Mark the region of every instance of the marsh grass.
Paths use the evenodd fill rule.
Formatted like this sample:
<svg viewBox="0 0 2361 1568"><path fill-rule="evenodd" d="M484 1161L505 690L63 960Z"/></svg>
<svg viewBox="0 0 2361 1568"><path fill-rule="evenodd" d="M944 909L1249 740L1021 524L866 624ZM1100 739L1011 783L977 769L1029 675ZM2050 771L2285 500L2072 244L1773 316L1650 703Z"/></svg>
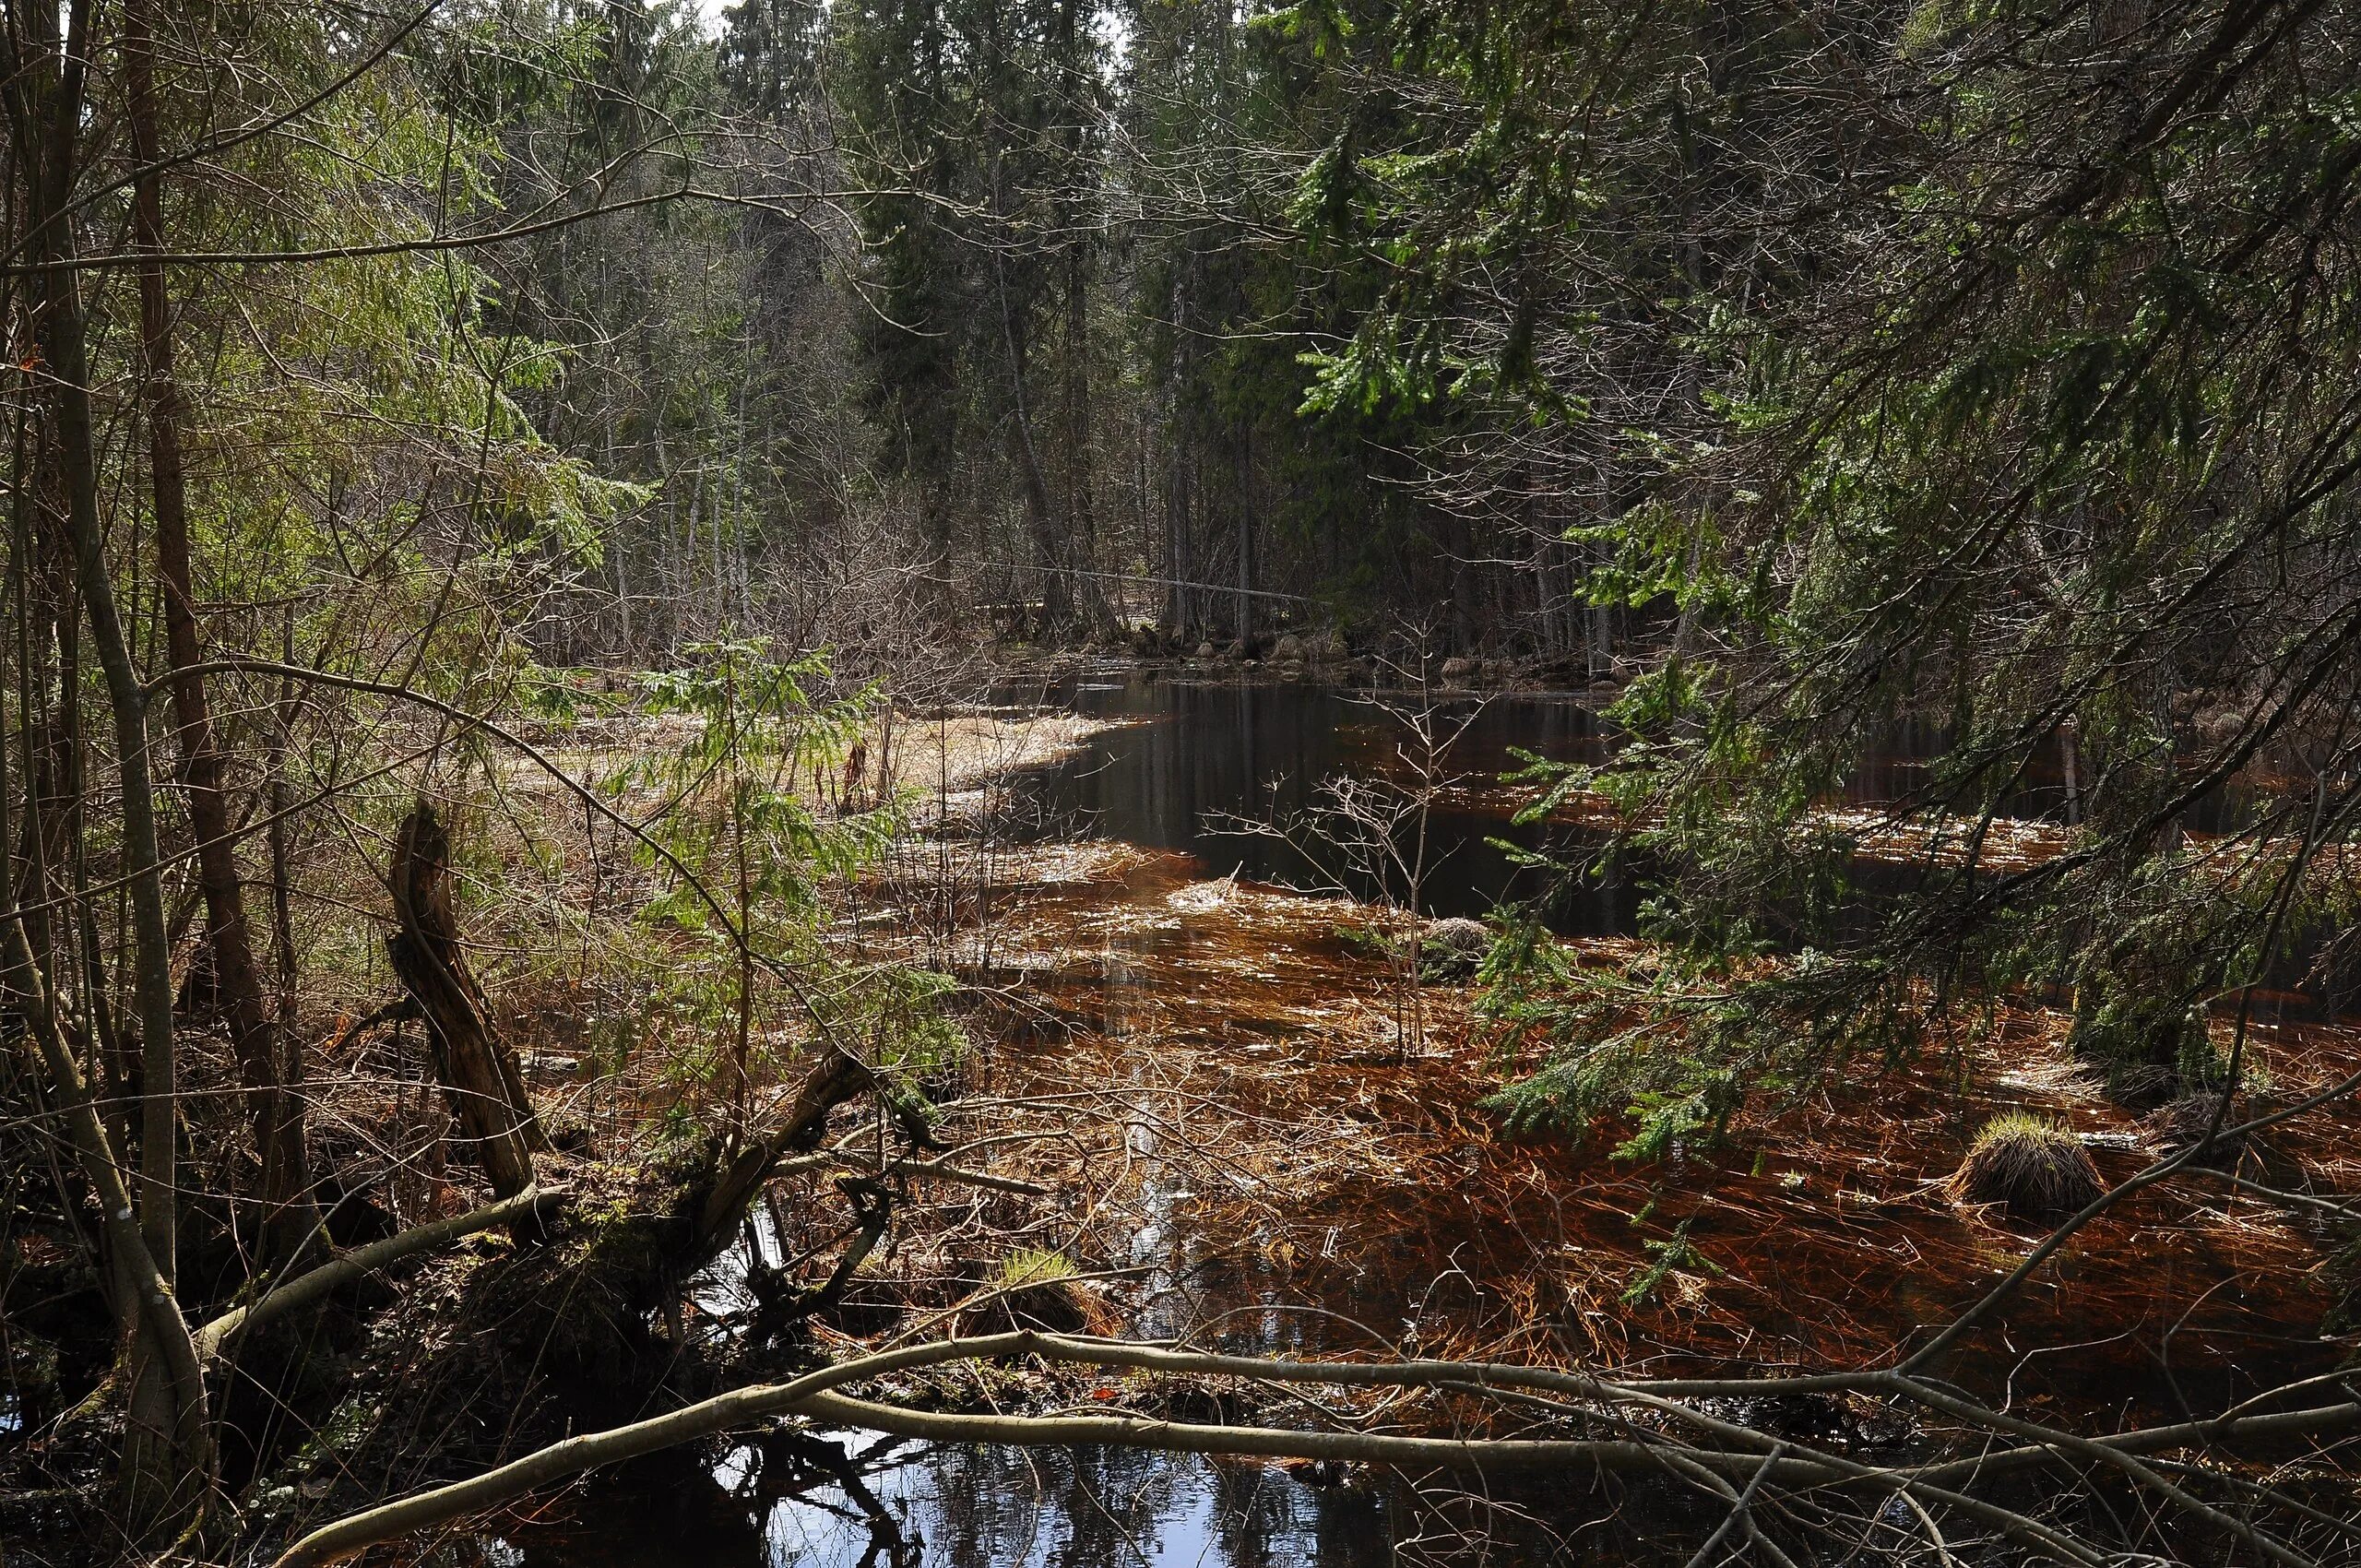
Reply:
<svg viewBox="0 0 2361 1568"><path fill-rule="evenodd" d="M1952 1193L1963 1202L1996 1206L2021 1221L2047 1222L2071 1215L2097 1198L2106 1188L2089 1152L2070 1130L2049 1118L2012 1110L1994 1117L1978 1132L1952 1182Z"/></svg>

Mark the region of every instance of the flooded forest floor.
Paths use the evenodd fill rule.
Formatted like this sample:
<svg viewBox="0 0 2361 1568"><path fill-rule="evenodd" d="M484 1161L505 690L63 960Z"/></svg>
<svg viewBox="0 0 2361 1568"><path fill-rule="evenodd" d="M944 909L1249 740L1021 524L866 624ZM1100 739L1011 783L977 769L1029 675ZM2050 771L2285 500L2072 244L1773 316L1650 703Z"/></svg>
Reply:
<svg viewBox="0 0 2361 1568"><path fill-rule="evenodd" d="M2113 1104L2067 1049L2065 1016L2027 1003L1998 1003L1900 1069L1869 1061L1745 1114L1722 1141L1644 1164L1612 1158L1619 1131L1516 1137L1480 1101L1525 1063L1503 1052L1473 1007L1473 984L1418 980L1383 944L1406 924L1400 909L1287 886L1317 882L1263 835L1207 837L1206 815L1249 800L1263 777L1299 804L1319 772L1384 766L1357 711L1231 720L1228 695L1201 693L1142 716L1132 679L1075 719L971 720L966 739L939 744L931 820L899 867L861 885L841 934L863 950L950 971L975 1048L938 1084L941 1181L919 1170L898 1178L893 1225L811 1332L822 1355L933 1333L1025 1326L1153 1336L1248 1354L1453 1357L1658 1376L1806 1372L1880 1365L1979 1298L2047 1232L1954 1197L1948 1182L1977 1129L1998 1111L2033 1110L2070 1128L2111 1182L2144 1166L2187 1129ZM2331 1217L2209 1178L2150 1187L2081 1232L1942 1371L1962 1388L2032 1418L2102 1432L2184 1419L2337 1367L2352 1345L2321 1334L2335 1296L2324 1275ZM812 1287L839 1255L848 1219L829 1186L880 1140L872 1127L775 1189L693 1301L716 1339L742 1334L779 1270ZM2264 1190L2352 1191L2361 1174L2349 1105L2243 1148L2239 1173ZM1438 827L1472 863L1442 879L1429 913L1484 904L1516 792L1478 768L1438 796ZM1851 1396L1746 1413L1761 1424L1870 1455L1941 1444L1925 1414ZM1037 1410L1154 1397L1139 1382L1048 1372L1021 1387L974 1371L892 1391L905 1402ZM2299 1097L2361 1065L2361 1031L2262 1023L2250 1046L2271 1102ZM1482 1526L1427 1535L1452 1505L1426 1492L1406 1526L1397 1495L1344 1532L1347 1558L1419 1539L1443 1558L1503 1538L1497 1498ZM1498 1433L1518 1424L1436 1396L1332 1406L1394 1430ZM1619 908L1559 935L1577 964L1643 972L1653 958ZM872 1501L923 1473L935 1491L933 1530L983 1526L944 1501L943 1457L918 1468L896 1449L864 1485ZM1218 1494L1224 1467L1189 1459L1154 1471L1168 1491ZM1565 1553L1586 1510L1510 1510ZM811 1503L809 1474L787 1514L804 1545L844 1531ZM1082 1541L1098 1501L1068 1502L1046 1538ZM1309 1415L1244 1389L1236 1409L1287 1424ZM1204 778L1201 746L1228 754L1249 785ZM581 1523L615 1517L596 1504L544 1543L585 1550ZM1298 1466L1269 1486L1334 1488L1340 1476ZM1029 1561L1006 1539L944 1561ZM1579 748L1592 723L1560 714L1560 743ZM2047 830L2027 821L2002 834L2036 843ZM843 1478L819 1479L854 1515Z"/></svg>
<svg viewBox="0 0 2361 1568"><path fill-rule="evenodd" d="M381 1370L343 1395L341 1434L294 1466L283 1507L306 1513L359 1474L410 1485L513 1453L551 1425L623 1419L750 1377L926 1336L1022 1326L1165 1339L1251 1355L1461 1358L1648 1376L1810 1372L1880 1365L1979 1298L2047 1233L1953 1196L1949 1182L1976 1130L2000 1110L2034 1110L2070 1128L2111 1182L2146 1165L2187 1129L2113 1104L2066 1048L2063 1014L1999 1001L1901 1068L1867 1061L1745 1113L1721 1140L1648 1163L1613 1158L1619 1130L1517 1137L1481 1102L1525 1065L1486 1027L1470 977L1420 979L1386 944L1415 924L1399 908L1321 892L1267 836L1215 833L1206 822L1384 754L1334 693L1272 699L1125 680L1058 694L1072 709L1038 717L1018 702L908 725L899 776L918 790L913 832L883 864L837 889L833 945L947 976L969 1047L926 1078L935 1149L902 1152L877 1121L846 1123L769 1186L739 1238L647 1343L666 1359L586 1399L563 1356L526 1370L477 1275L507 1254L496 1237L438 1262L370 1332ZM1653 1562L1635 1542L1688 1529L1610 1498L1477 1496L1321 1467L1263 1467L1176 1456L1003 1456L847 1434L841 1443L782 1435L627 1467L481 1524L430 1550L488 1563L1260 1562L1289 1541L1330 1563L1474 1559L1513 1538L1528 1560ZM2252 1141L2236 1154L2247 1188L2202 1176L2150 1186L2077 1234L1940 1372L1988 1404L2095 1432L2189 1419L2343 1364L2355 1341L2325 1334L2336 1213L2284 1194L2361 1187L2361 1150L2349 1101ZM492 993L559 1144L547 1175L585 1214L624 1213L655 1191L677 1078L655 1071L662 1008L599 992L607 970L587 959L510 973ZM459 1174L412 1159L426 1091L397 1030L332 1048L321 1068L347 1144L379 1150L401 1223L455 1205ZM885 1390L903 1403L967 1409L1181 1408L1154 1378L973 1368L931 1372ZM1488 1436L1520 1430L1525 1417L1432 1394L1297 1399L1240 1384L1215 1414ZM1518 800L1486 754L1454 781L1435 825L1462 854L1423 914L1481 912L1512 872L1494 844ZM1925 1412L1857 1396L1774 1402L1742 1420L1861 1455L1930 1451L1948 1436ZM2299 1098L2361 1066L2361 1030L2263 1021L2253 1031L2258 1107ZM1644 973L1654 953L1630 932L1629 896L1608 888L1555 935L1577 965ZM765 1313L830 1277L867 1213L850 1181L891 1213L831 1304L782 1341L765 1334ZM1515 741L1577 754L1596 733L1584 709L1503 715ZM587 778L648 738L573 731L546 754ZM551 864L512 846L475 871L484 888ZM512 801L562 820L565 792L519 771Z"/></svg>
<svg viewBox="0 0 2361 1568"><path fill-rule="evenodd" d="M1916 1065L1891 1071L1872 1063L1742 1118L1724 1142L1645 1165L1610 1158L1619 1134L1511 1136L1478 1102L1521 1063L1501 1055L1471 1014L1469 986L1423 983L1415 1000L1359 936L1367 909L1221 878L1172 853L1092 843L1039 849L1013 880L991 964L974 971L994 1039L956 1115L979 1138L1031 1122L1040 1136L995 1166L1055 1187L1060 1201L1024 1239L1089 1258L1121 1319L1258 1351L1394 1353L1606 1367L1660 1375L1832 1369L1873 1362L1974 1302L2047 1231L1952 1196L1947 1183L1975 1130L2002 1109L2044 1111L2073 1129L2112 1182L2170 1146L2172 1121L2115 1107L2064 1047L2064 1017L2023 1006ZM2317 1335L2332 1298L2319 1274L2320 1235L2277 1205L2195 1179L2145 1191L2080 1234L1954 1374L2039 1407L2132 1424L2237 1398L2332 1364L2339 1352ZM2298 1099L2361 1065L2361 1038L2343 1029L2261 1028L2258 1045L2274 1095ZM2330 1117L2247 1157L2257 1182L2338 1188L2361 1176L2349 1121ZM1649 959L1631 939L1572 938L1580 963L1630 967ZM1657 1269L1676 1234L1687 1246Z"/></svg>

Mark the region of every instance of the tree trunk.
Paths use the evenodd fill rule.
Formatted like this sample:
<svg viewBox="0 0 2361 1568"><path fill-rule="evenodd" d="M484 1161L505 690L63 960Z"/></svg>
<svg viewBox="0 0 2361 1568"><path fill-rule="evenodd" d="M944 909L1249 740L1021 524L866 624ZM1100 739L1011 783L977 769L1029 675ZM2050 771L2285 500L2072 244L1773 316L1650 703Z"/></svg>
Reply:
<svg viewBox="0 0 2361 1568"><path fill-rule="evenodd" d="M457 928L447 837L431 805L421 800L404 822L397 841L389 879L398 928L386 944L396 972L422 1012L436 1075L474 1153L501 1197L513 1196L532 1182L531 1151L548 1146L512 1053L496 1039L482 994L466 965Z"/></svg>
<svg viewBox="0 0 2361 1568"><path fill-rule="evenodd" d="M145 1346L144 1356L166 1396L161 1408L172 1424L154 1435L176 1449L184 1463L167 1477L164 1497L144 1501L155 1511L139 1521L148 1526L177 1518L196 1504L212 1481L213 1449L201 1360L169 1279L164 1277L133 1214L123 1167L72 1054L12 900L8 913L0 919L0 968L24 1027L18 1035L52 1100L63 1108L65 1125L78 1165L99 1204L116 1284L109 1298L119 1332L130 1344ZM129 1469L130 1455L138 1451L126 1436L126 1479L136 1484L147 1479ZM136 1389L131 1431L136 1434L143 1419Z"/></svg>
<svg viewBox="0 0 2361 1568"><path fill-rule="evenodd" d="M172 690L183 752L183 772L205 904L213 977L246 1092L262 1176L263 1257L272 1265L286 1263L312 1234L301 1099L286 1087L279 1039L252 943L223 783L223 759L216 744L205 684L196 673L181 673ZM140 386L148 421L158 565L162 581L167 657L174 671L188 671L204 659L190 558L179 394L174 378L171 315L164 278L160 176L151 172L135 183L134 222L145 374ZM152 172L160 158L148 0L126 8L125 51L130 128L136 159Z"/></svg>
<svg viewBox="0 0 2361 1568"><path fill-rule="evenodd" d="M1238 510L1236 622L1240 658L1253 655L1254 622L1252 603L1255 589L1254 517L1252 496L1252 467L1251 426L1240 425L1234 453Z"/></svg>
<svg viewBox="0 0 2361 1568"><path fill-rule="evenodd" d="M1097 573L1101 568L1097 548L1096 505L1092 484L1092 422L1088 317L1091 255L1087 240L1075 240L1068 253L1064 379L1068 554L1083 570L1074 582L1074 595L1094 631L1111 631L1118 623L1117 606ZM1071 29L1073 6L1061 11Z"/></svg>
<svg viewBox="0 0 2361 1568"><path fill-rule="evenodd" d="M1003 274L998 291L1011 378L1014 433L1028 523L1043 580L1043 619L1046 630L1055 632L1072 618L1073 587L1066 574L1057 534L1050 488L1034 439L1026 391L1027 340L1017 333Z"/></svg>
<svg viewBox="0 0 2361 1568"><path fill-rule="evenodd" d="M108 691L119 755L125 881L128 896L142 1054L138 1224L154 1278L169 1291L175 1273L178 1108L169 941L162 896L143 687L119 614L106 558L92 409L88 386L82 308L73 260L74 224L69 209L76 181L78 133L85 116L84 73L91 53L89 0L72 6L65 37L36 37L40 64L19 67L9 85L15 126L38 139L20 151L35 264L36 345L51 376L58 451L78 588ZM192 1413L175 1394L162 1362L169 1350L151 1329L134 1335L129 1349L130 1420L124 1470L126 1498L136 1528L163 1526L180 1513L203 1462L188 1432Z"/></svg>
<svg viewBox="0 0 2361 1568"><path fill-rule="evenodd" d="M1187 398L1193 381L1193 255L1176 265L1171 306L1174 327L1174 357L1166 389L1167 436L1170 454L1170 474L1166 511L1167 633L1185 636L1197 622L1194 590L1188 586L1196 570L1192 529L1195 499L1194 470L1197 450Z"/></svg>
<svg viewBox="0 0 2361 1568"><path fill-rule="evenodd" d="M683 1251L671 1260L675 1272L684 1276L709 1260L713 1251L726 1241L780 1160L791 1153L805 1152L818 1146L830 1111L872 1085L873 1075L866 1066L844 1051L830 1050L811 1071L785 1114L777 1119L767 1134L746 1140L704 1194Z"/></svg>

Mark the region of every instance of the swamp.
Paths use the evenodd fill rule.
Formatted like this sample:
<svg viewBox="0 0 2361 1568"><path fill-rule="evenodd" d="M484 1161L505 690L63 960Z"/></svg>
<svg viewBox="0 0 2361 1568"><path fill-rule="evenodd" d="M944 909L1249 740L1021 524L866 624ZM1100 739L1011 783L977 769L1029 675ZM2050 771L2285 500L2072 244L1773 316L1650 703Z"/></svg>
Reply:
<svg viewBox="0 0 2361 1568"><path fill-rule="evenodd" d="M2012 1567L2361 1563L2361 10L2347 0L1897 0L1890 5L1523 0L0 0L0 1568Z"/></svg>

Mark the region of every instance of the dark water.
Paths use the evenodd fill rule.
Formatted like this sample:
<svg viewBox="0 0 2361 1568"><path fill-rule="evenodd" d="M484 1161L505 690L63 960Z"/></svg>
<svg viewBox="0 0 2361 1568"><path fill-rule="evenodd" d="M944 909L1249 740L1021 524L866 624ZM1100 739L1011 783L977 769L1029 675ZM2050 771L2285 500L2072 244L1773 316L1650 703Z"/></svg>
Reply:
<svg viewBox="0 0 2361 1568"><path fill-rule="evenodd" d="M1427 845L1417 904L1425 915L1481 917L1531 900L1548 927L1568 937L1636 935L1642 896L1631 869L1597 861L1597 834L1514 823L1513 811L1533 790L1502 782L1530 756L1592 765L1608 760L1615 740L1596 695L1518 694L1419 701L1410 695L1124 671L1000 691L999 700L1026 710L1054 707L1125 721L1076 758L1032 776L1023 790L1038 833L1101 837L1194 855L1209 876L1227 875L1402 906L1411 901L1400 867L1376 872L1332 850L1303 850L1335 823L1323 785L1341 777L1413 785L1421 761L1445 786L1423 818ZM2271 967L2259 1016L2302 1020L2343 1017L2361 985L2361 954L2324 952L2333 931L2299 926L2287 932ZM1940 725L1901 723L1861 758L1837 795L1845 806L1888 806L1912 802L1930 787L1929 765L1954 743ZM1996 817L2058 826L2075 820L2062 750L2053 742L2031 756L1994 808ZM2248 827L2274 805L2270 795L2236 782L2208 790L2182 816L2187 831L2214 836ZM1925 867L1864 859L1850 868L1851 920L1873 925L1887 900L1920 884ZM1552 854L1557 874L1522 864L1504 844ZM1422 713L1447 747L1430 754L1410 717Z"/></svg>
<svg viewBox="0 0 2361 1568"><path fill-rule="evenodd" d="M1441 787L1424 816L1425 853L1418 855L1414 824L1406 821L1394 837L1405 859L1419 862L1418 905L1427 915L1482 917L1502 904L1553 893L1548 923L1567 935L1628 933L1637 916L1636 890L1611 872L1596 873L1565 889L1515 861L1501 840L1529 849L1567 846L1568 835L1512 821L1518 792L1500 786L1523 752L1557 761L1598 762L1608 755L1604 727L1594 707L1572 695L1519 695L1435 702L1429 710L1436 746L1427 746L1407 717L1419 709L1401 695L1358 693L1321 686L1177 680L1139 672L1002 694L1021 706L1064 706L1088 716L1125 720L1076 758L1037 774L1024 788L1039 832L1082 834L1195 855L1210 874L1407 903L1409 869L1311 844L1336 837L1335 802L1324 786L1339 777L1378 781L1380 805L1408 802L1426 780Z"/></svg>
<svg viewBox="0 0 2361 1568"><path fill-rule="evenodd" d="M645 1471L617 1478L605 1495L592 1493L573 1523L482 1540L481 1558L490 1563L774 1568L1265 1568L1299 1564L1353 1568L1401 1561L1398 1545L1449 1557L1475 1550L1466 1504L1427 1509L1399 1489L1305 1486L1270 1466L1121 1450L1037 1450L915 1444L862 1433L786 1434L740 1443L694 1474ZM1582 1562L1542 1542L1540 1556ZM1484 1526L1497 1546L1504 1532Z"/></svg>

